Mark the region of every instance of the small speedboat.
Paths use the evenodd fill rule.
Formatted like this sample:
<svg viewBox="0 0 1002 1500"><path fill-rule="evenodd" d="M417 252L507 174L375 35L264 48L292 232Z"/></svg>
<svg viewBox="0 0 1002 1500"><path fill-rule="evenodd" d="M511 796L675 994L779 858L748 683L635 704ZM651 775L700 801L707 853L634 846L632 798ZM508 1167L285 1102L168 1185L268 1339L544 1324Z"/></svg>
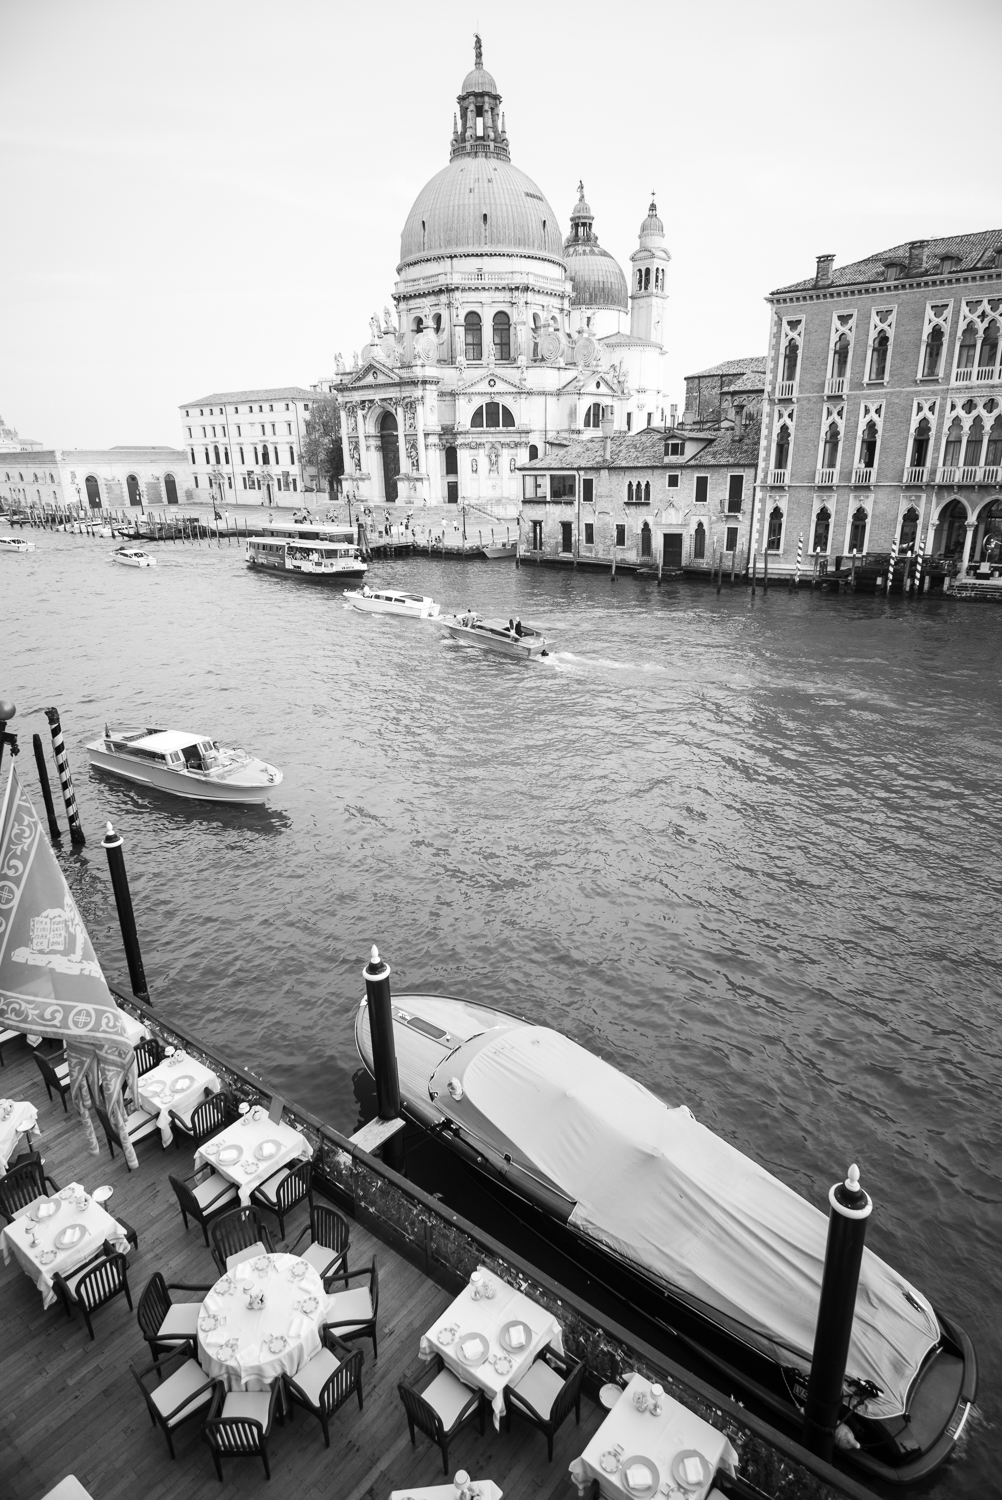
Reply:
<svg viewBox="0 0 1002 1500"><path fill-rule="evenodd" d="M499 619L483 619L475 614L470 613L460 616L445 616L439 621L452 637L465 643L521 659L547 656L549 643L539 627L520 621L510 623Z"/></svg>
<svg viewBox="0 0 1002 1500"><path fill-rule="evenodd" d="M112 553L113 560L124 565L141 568L156 566L156 559L140 548L134 547L120 547Z"/></svg>
<svg viewBox="0 0 1002 1500"><path fill-rule="evenodd" d="M25 553L35 550L35 543L21 537L2 535L0 539L0 550L8 552Z"/></svg>
<svg viewBox="0 0 1002 1500"><path fill-rule="evenodd" d="M283 778L281 771L239 749L222 747L216 740L191 732L152 728L112 731L106 724L103 738L87 744L91 765L145 786L151 786L188 799L239 804L262 804Z"/></svg>
<svg viewBox="0 0 1002 1500"><path fill-rule="evenodd" d="M614 1287L676 1346L697 1350L735 1388L769 1407L796 1436L801 1431L803 1400L814 1344L827 1233L825 1214L697 1120L684 1104L667 1105L635 1080L559 1032L476 1002L428 994L398 994L392 1001L393 1032L403 1113L438 1139L486 1183L489 1192L590 1275ZM864 1250L844 1384L841 1419L851 1435L839 1457L889 1483L921 1480L948 1458L967 1422L977 1388L977 1358L969 1337L900 1274L870 1250ZM362 1062L374 1072L369 1006L364 998L355 1016L355 1040Z"/></svg>
<svg viewBox="0 0 1002 1500"><path fill-rule="evenodd" d="M365 586L359 591L343 591L345 597L354 609L370 613L395 615L425 619L439 617L440 605L430 597L388 590L373 590Z"/></svg>

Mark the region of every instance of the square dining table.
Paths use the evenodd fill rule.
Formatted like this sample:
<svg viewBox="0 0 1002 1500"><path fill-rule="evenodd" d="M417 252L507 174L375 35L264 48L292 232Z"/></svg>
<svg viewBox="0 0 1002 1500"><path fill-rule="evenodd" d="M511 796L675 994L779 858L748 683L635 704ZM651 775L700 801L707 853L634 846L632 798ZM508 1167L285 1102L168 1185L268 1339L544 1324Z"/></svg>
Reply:
<svg viewBox="0 0 1002 1500"><path fill-rule="evenodd" d="M260 1106L256 1106L239 1120L201 1145L195 1154L195 1166L209 1165L238 1187L240 1204L247 1206L251 1193L282 1167L294 1162L311 1158L314 1150L304 1135L284 1121L272 1121Z"/></svg>
<svg viewBox="0 0 1002 1500"><path fill-rule="evenodd" d="M0 1232L0 1246L5 1264L9 1264L11 1253L41 1293L44 1307L49 1308L57 1299L52 1277L58 1272L65 1276L98 1252L106 1239L123 1254L129 1251L129 1243L124 1228L76 1182L45 1199L39 1199L31 1209L17 1218ZM36 1218L33 1211L45 1202L58 1204L57 1210L48 1217ZM70 1245L59 1244L69 1227L78 1227L80 1232Z"/></svg>
<svg viewBox="0 0 1002 1500"><path fill-rule="evenodd" d="M718 1467L733 1475L739 1457L727 1437L667 1394L660 1395L661 1413L638 1409L637 1398L651 1400L652 1386L642 1375L635 1374L581 1455L569 1464L570 1474L581 1495L593 1479L597 1479L603 1500L650 1500L667 1495L675 1500L706 1500ZM694 1483L684 1482L675 1462L697 1453L703 1460L703 1479ZM627 1476L639 1466L645 1467L658 1482L651 1487L631 1488Z"/></svg>
<svg viewBox="0 0 1002 1500"><path fill-rule="evenodd" d="M201 1102L206 1091L215 1094L221 1087L219 1078L211 1069L185 1053L179 1052L165 1059L138 1079L137 1090L139 1107L156 1117L161 1134L162 1144L166 1148L172 1141L172 1128L169 1111L173 1110L186 1118L194 1107Z"/></svg>
<svg viewBox="0 0 1002 1500"><path fill-rule="evenodd" d="M563 1355L562 1331L555 1317L520 1291L479 1266L481 1279L494 1287L494 1296L475 1298L469 1283L420 1340L419 1355L424 1361L439 1355L448 1369L467 1385L484 1390L491 1400L495 1427L500 1429L500 1419L505 1411L503 1392L506 1385L514 1385L525 1373L541 1349L548 1345ZM520 1323L528 1329L523 1346L511 1349L501 1338L502 1330L514 1323ZM480 1335L488 1344L487 1358L472 1364L465 1356L465 1347L474 1335Z"/></svg>
<svg viewBox="0 0 1002 1500"><path fill-rule="evenodd" d="M37 1117L37 1108L28 1101L17 1101L0 1098L0 1173L5 1172L20 1137L36 1131Z"/></svg>

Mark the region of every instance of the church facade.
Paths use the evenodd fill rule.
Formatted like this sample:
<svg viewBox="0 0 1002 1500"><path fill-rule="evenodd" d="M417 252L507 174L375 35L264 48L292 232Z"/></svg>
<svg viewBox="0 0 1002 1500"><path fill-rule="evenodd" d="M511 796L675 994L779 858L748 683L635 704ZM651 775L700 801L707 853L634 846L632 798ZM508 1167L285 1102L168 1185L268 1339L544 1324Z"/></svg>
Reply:
<svg viewBox="0 0 1002 1500"><path fill-rule="evenodd" d="M392 308L370 318L370 338L348 369L339 354L334 377L314 388L335 394L340 404L346 492L361 503L469 504L499 515L516 513L521 499L518 466L599 428L603 415L610 413L619 432L666 421L664 329L668 262L663 226L652 201L632 256L630 286L616 260L599 245L582 184L565 240L550 203L535 183L512 163L500 92L483 63L479 37L474 64L459 94L448 163L419 193L404 225Z"/></svg>

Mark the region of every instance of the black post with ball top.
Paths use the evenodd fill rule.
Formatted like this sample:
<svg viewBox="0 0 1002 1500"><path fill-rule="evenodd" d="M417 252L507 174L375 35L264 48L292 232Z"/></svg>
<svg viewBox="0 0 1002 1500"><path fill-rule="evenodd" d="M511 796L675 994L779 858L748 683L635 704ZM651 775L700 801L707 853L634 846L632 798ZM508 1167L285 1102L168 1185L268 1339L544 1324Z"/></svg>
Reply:
<svg viewBox="0 0 1002 1500"><path fill-rule="evenodd" d="M108 860L133 993L147 1003L151 1003L139 943L130 890L125 865L122 840L108 821L103 844Z"/></svg>
<svg viewBox="0 0 1002 1500"><path fill-rule="evenodd" d="M373 944L370 959L363 972L366 988L373 1058L373 1070L376 1088L378 1113L381 1120L389 1121L399 1117L401 1105L398 1071L395 1051L390 984L390 968L379 956L378 948Z"/></svg>

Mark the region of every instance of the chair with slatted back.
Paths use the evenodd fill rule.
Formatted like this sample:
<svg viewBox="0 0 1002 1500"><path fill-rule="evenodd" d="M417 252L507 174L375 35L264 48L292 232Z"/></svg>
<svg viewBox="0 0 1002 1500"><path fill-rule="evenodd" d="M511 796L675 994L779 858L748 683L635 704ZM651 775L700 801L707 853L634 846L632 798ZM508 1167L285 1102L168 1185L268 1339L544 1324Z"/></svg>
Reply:
<svg viewBox="0 0 1002 1500"><path fill-rule="evenodd" d="M133 1305L127 1277L127 1264L125 1255L109 1248L106 1241L104 1251L97 1257L65 1276L55 1272L53 1283L62 1299L68 1316L72 1317L73 1307L78 1308L83 1315L91 1341L95 1337L90 1314L124 1292L131 1310Z"/></svg>
<svg viewBox="0 0 1002 1500"><path fill-rule="evenodd" d="M143 1290L137 1308L137 1319L154 1361L196 1339L198 1318L201 1311L202 1302L174 1302L170 1294L172 1290L194 1291L206 1294L211 1290L211 1286L179 1283L167 1284L162 1274L158 1271L153 1273Z"/></svg>
<svg viewBox="0 0 1002 1500"><path fill-rule="evenodd" d="M506 1427L510 1432L512 1411L538 1427L547 1438L548 1458L552 1462L554 1434L573 1408L578 1425L580 1420L581 1388L585 1371L584 1361L572 1362L560 1356L547 1345L517 1383L505 1388Z"/></svg>
<svg viewBox="0 0 1002 1500"><path fill-rule="evenodd" d="M25 1036L25 1033L18 1030L8 1029L2 1029L0 1032L0 1067L5 1067L4 1049L7 1045L13 1043L17 1038Z"/></svg>
<svg viewBox="0 0 1002 1500"><path fill-rule="evenodd" d="M197 1144L213 1135L235 1121L237 1115L224 1091L210 1095L192 1109L188 1118L172 1109L168 1111L172 1127L175 1146L179 1150L182 1143Z"/></svg>
<svg viewBox="0 0 1002 1500"><path fill-rule="evenodd" d="M466 1423L477 1417L481 1436L485 1430L485 1396L481 1389L472 1390L445 1368L440 1356L436 1356L437 1373L428 1386L420 1392L403 1381L398 1384L398 1391L406 1411L411 1441L415 1445L415 1429L419 1429L441 1448L444 1472L449 1473L448 1453L451 1441Z"/></svg>
<svg viewBox="0 0 1002 1500"><path fill-rule="evenodd" d="M301 1255L320 1275L326 1291L338 1272L345 1270L350 1238L350 1226L348 1220L334 1208L321 1204L311 1206L310 1222L290 1248L290 1253ZM298 1248L306 1235L310 1235L311 1242L302 1252Z"/></svg>
<svg viewBox="0 0 1002 1500"><path fill-rule="evenodd" d="M208 1226L212 1220L238 1202L238 1190L234 1184L210 1167L202 1167L189 1178L182 1179L168 1173L169 1180L178 1200L186 1231L189 1217L202 1226L205 1245L209 1246Z"/></svg>
<svg viewBox="0 0 1002 1500"><path fill-rule="evenodd" d="M63 1055L59 1054L55 1063L35 1049L33 1054L46 1086L50 1103L53 1096L52 1092L55 1088L61 1099L65 1113L68 1113L67 1097L70 1089L68 1065Z"/></svg>
<svg viewBox="0 0 1002 1500"><path fill-rule="evenodd" d="M139 1141L155 1136L159 1138L159 1128L157 1117L141 1109L135 1109L128 1113L125 1122L128 1137L134 1148ZM122 1149L121 1133L110 1117L104 1105L98 1104L95 1108L105 1134L110 1153L113 1159L115 1143Z"/></svg>
<svg viewBox="0 0 1002 1500"><path fill-rule="evenodd" d="M210 1228L212 1254L221 1274L229 1269L240 1260L267 1253L274 1253L274 1247L268 1230L256 1208L248 1206L227 1213L211 1223Z"/></svg>
<svg viewBox="0 0 1002 1500"><path fill-rule="evenodd" d="M286 1377L286 1391L291 1403L300 1405L315 1415L321 1423L326 1447L330 1447L329 1424L331 1418L353 1393L357 1396L359 1411L363 1406L362 1373L363 1353L359 1348L352 1350L325 1331L322 1348L291 1377Z"/></svg>
<svg viewBox="0 0 1002 1500"><path fill-rule="evenodd" d="M286 1215L301 1201L308 1199L312 1211L313 1205L312 1182L312 1161L306 1160L291 1166L284 1166L251 1193L249 1202L276 1215L279 1223L279 1237L285 1239L284 1223Z"/></svg>
<svg viewBox="0 0 1002 1500"><path fill-rule="evenodd" d="M203 1435L213 1454L217 1477L223 1482L221 1458L262 1456L267 1480L271 1478L267 1446L276 1412L284 1423L284 1383L280 1378L273 1381L270 1392L226 1392L220 1384L214 1397Z"/></svg>
<svg viewBox="0 0 1002 1500"><path fill-rule="evenodd" d="M134 1047L137 1072L137 1076L141 1077L150 1071L162 1061L164 1056L163 1046L157 1038L152 1037L141 1040Z"/></svg>
<svg viewBox="0 0 1002 1500"><path fill-rule="evenodd" d="M9 1222L22 1215L38 1198L47 1196L46 1183L53 1193L59 1191L56 1182L44 1172L42 1158L36 1150L30 1153L26 1159L19 1160L11 1169L0 1178L0 1210Z"/></svg>
<svg viewBox="0 0 1002 1500"><path fill-rule="evenodd" d="M193 1357L193 1344L187 1343L139 1372L130 1364L129 1368L142 1393L154 1426L159 1425L165 1433L171 1459L176 1459L173 1438L174 1433L181 1424L200 1415L205 1417L222 1383L207 1377ZM158 1379L157 1385L150 1390L143 1379L155 1371ZM172 1364L177 1365L164 1380L164 1375Z"/></svg>
<svg viewBox="0 0 1002 1500"><path fill-rule="evenodd" d="M372 1339L374 1359L378 1358L377 1325L379 1294L377 1259L374 1254L369 1267L339 1272L334 1279L345 1282L345 1290L328 1295L325 1325L338 1339L350 1341L367 1337ZM364 1283L354 1287L348 1285L352 1279Z"/></svg>

